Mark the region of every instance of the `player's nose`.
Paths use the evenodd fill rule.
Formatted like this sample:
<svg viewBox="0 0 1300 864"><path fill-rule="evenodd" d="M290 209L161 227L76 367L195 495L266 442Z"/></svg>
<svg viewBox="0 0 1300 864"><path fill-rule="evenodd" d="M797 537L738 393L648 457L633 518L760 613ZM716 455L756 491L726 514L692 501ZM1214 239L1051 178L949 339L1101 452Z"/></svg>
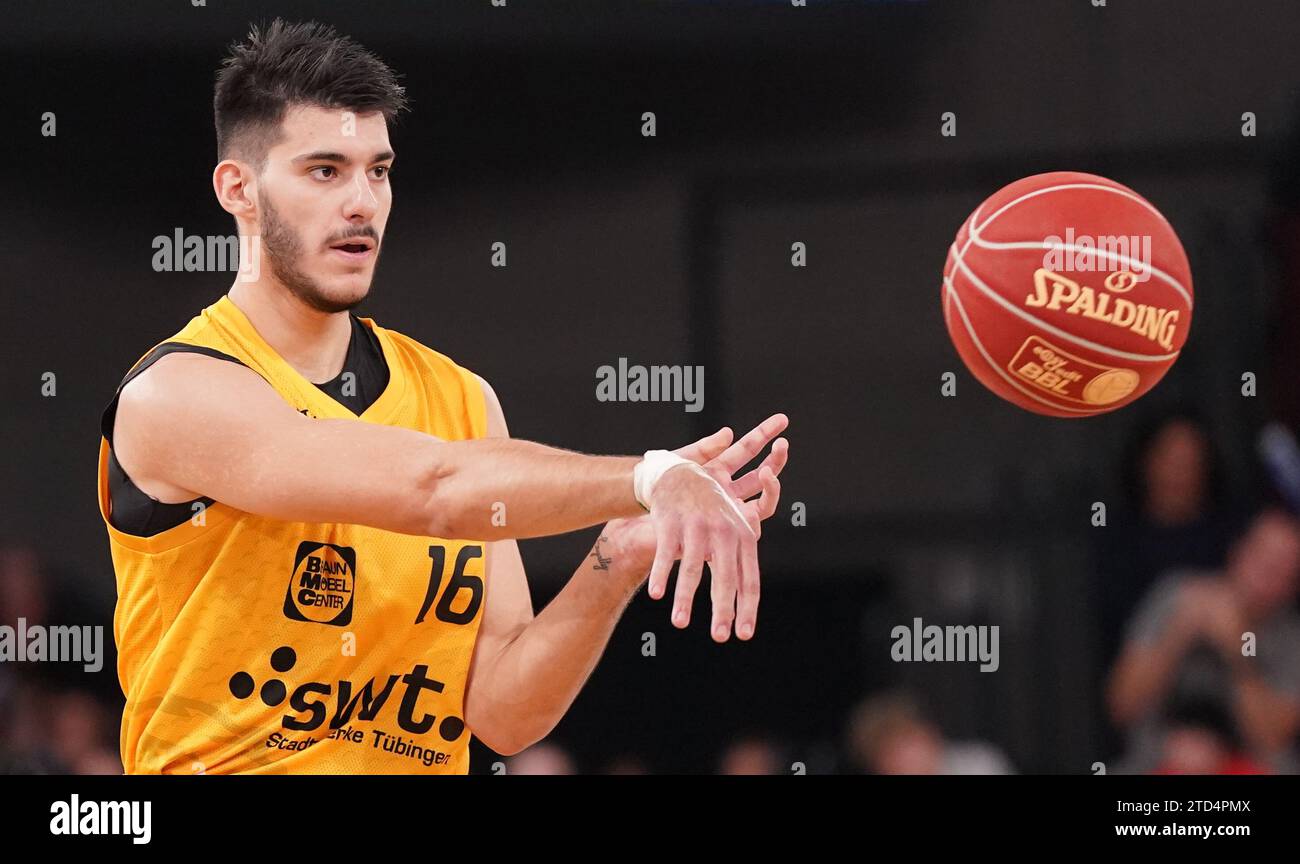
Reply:
<svg viewBox="0 0 1300 864"><path fill-rule="evenodd" d="M349 195L345 203L344 216L350 221L369 221L377 213L379 202L365 176L355 176L349 188Z"/></svg>

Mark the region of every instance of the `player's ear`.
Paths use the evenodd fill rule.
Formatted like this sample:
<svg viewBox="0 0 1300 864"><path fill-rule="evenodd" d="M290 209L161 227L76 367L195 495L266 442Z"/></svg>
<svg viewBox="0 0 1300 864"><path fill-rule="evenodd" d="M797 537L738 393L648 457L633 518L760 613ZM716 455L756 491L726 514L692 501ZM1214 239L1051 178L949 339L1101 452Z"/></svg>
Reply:
<svg viewBox="0 0 1300 864"><path fill-rule="evenodd" d="M250 166L240 160L224 159L215 167L212 177L214 192L221 207L239 219L253 220L256 215L256 200L255 177Z"/></svg>

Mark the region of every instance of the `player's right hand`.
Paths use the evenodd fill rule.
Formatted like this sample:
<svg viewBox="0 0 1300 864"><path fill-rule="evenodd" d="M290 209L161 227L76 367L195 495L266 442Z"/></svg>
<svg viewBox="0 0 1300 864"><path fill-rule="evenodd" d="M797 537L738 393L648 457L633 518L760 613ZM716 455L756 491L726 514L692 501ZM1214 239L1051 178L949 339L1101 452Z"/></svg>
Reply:
<svg viewBox="0 0 1300 864"><path fill-rule="evenodd" d="M655 528L656 552L650 575L652 585L665 582L673 561L680 558L672 620L681 629L688 626L692 601L701 579L705 561L709 561L714 609L712 629L714 640L722 641L730 634L735 617L734 603L742 579L746 586L758 584L757 534L721 485L707 472L694 465L680 465L667 471L658 482L649 516Z"/></svg>
<svg viewBox="0 0 1300 864"><path fill-rule="evenodd" d="M691 608L707 560L711 572L712 636L718 642L727 640L733 628L740 639L749 639L755 630L760 584L757 545L762 520L771 515L780 493L777 475L784 466L789 447L783 439L776 439L772 452L759 468L738 478L731 477L787 427L786 415L776 414L733 444L729 428L676 452L702 466L703 471L690 466L673 467L660 478L649 517L655 530L655 556L648 579L650 596L657 599L663 595L674 560L680 559L672 615L673 624L682 629L689 624ZM756 500L744 500L759 493Z"/></svg>

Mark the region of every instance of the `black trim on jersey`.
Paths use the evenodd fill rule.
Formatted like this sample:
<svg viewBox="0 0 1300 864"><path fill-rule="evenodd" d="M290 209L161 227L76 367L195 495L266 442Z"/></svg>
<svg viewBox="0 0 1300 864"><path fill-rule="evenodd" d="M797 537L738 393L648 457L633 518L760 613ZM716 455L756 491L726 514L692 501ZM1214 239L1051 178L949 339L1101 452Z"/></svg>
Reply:
<svg viewBox="0 0 1300 864"><path fill-rule="evenodd" d="M182 524L193 516L196 502L208 506L215 502L210 497L200 497L187 502L169 503L157 501L135 485L117 460L112 448L112 436L119 396L122 389L159 359L173 353L195 353L244 365L239 359L211 348L176 342L161 343L131 369L121 382L101 418L101 432L110 445L108 461L108 487L112 506L109 518L112 525L120 531L137 536L150 537ZM390 371L377 335L354 315L350 314L352 330L343 368L339 375L327 382L315 384L321 391L358 416L371 406L388 387ZM353 373L351 395L344 395L344 374Z"/></svg>
<svg viewBox="0 0 1300 864"><path fill-rule="evenodd" d="M377 335L354 315L350 314L351 328L350 340L343 367L338 376L326 382L316 383L316 387L355 414L359 416L375 402L388 386L390 371ZM343 391L346 382L344 375L351 373L352 395L345 395Z"/></svg>
<svg viewBox="0 0 1300 864"><path fill-rule="evenodd" d="M170 503L160 502L137 487L119 463L112 449L112 433L121 390L163 356L175 353L195 353L244 365L239 359L211 348L175 342L159 344L129 371L118 386L112 399L101 416L101 433L110 445L108 461L108 491L112 505L109 516L110 523L120 531L137 536L150 537L182 524L194 515L194 503L200 503L205 507L214 503L212 498L200 497L186 502Z"/></svg>
<svg viewBox="0 0 1300 864"><path fill-rule="evenodd" d="M176 342L167 342L157 346L136 364L120 382L113 397L101 416L101 434L112 446L112 431L121 390L158 360L165 356L175 353L195 353L244 365L238 358L208 347Z"/></svg>

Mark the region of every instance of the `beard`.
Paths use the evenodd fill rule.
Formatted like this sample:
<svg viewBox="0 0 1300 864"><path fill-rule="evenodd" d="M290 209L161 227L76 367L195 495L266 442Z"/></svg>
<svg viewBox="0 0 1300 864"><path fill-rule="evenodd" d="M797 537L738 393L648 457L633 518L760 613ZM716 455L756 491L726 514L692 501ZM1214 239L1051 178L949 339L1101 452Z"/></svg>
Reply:
<svg viewBox="0 0 1300 864"><path fill-rule="evenodd" d="M319 283L302 269L299 263L303 254L303 243L294 228L280 217L267 196L259 192L258 199L263 221L262 246L274 277L296 297L311 308L324 313L334 313L350 311L362 302L369 293L369 286L355 298L340 300L329 296Z"/></svg>

